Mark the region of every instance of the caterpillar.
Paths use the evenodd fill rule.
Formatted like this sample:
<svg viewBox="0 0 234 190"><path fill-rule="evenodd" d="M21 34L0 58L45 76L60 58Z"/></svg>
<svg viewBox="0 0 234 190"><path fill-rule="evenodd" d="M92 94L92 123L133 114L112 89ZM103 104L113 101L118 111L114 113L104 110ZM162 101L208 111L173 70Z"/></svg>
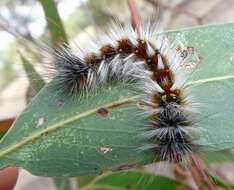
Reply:
<svg viewBox="0 0 234 190"><path fill-rule="evenodd" d="M119 80L136 83L136 88L140 90L142 95L140 101L140 111L151 121L149 127L140 135L149 142L142 146L140 150L153 150L156 156L161 160L167 160L170 162L179 162L184 160L185 156L196 151L198 146L190 136L190 132L195 127L189 116L193 109L191 101L186 95L184 86L187 78L183 67L190 56L190 52L184 42L183 38L175 40L171 43L165 35L154 35L157 30L156 25L150 21L140 26L140 35L138 36L137 31L130 25L123 26L119 24L113 24L107 32L101 35L99 40L95 41L91 40L92 46L87 45L89 51L78 49L74 50L67 47L61 47L55 51L55 58L53 66L54 74L53 78L58 82L58 90L65 87L68 92L73 94L79 91L96 89L101 85L108 81Z"/></svg>

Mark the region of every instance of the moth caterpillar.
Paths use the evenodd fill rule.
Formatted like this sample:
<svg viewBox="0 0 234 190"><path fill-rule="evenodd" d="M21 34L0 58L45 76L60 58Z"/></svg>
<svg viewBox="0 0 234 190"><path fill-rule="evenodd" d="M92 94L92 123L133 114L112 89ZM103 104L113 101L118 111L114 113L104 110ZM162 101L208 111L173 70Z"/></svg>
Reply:
<svg viewBox="0 0 234 190"><path fill-rule="evenodd" d="M99 86L108 81L119 80L126 82L134 81L136 84L136 88L142 92L140 103L142 113L151 120L150 127L140 135L149 142L140 149L145 150L152 149L160 160L167 160L171 162L178 162L183 160L186 155L196 150L197 146L190 136L190 132L194 127L193 122L188 118L192 110L192 105L189 98L185 96L185 90L184 86L187 78L183 71L188 59L192 54L184 43L184 39L174 40L172 44L165 35L156 35L154 31L157 31L156 25L150 21L140 26L140 37L132 26L123 26L119 24L113 24L108 31L100 36L100 40L96 42L91 40L94 45L85 47L90 50L88 51L81 49L74 50L64 47L57 49L55 53L55 58L53 66L54 74L54 78L58 83L58 90L65 88L67 92L74 93L78 91L97 89Z"/></svg>

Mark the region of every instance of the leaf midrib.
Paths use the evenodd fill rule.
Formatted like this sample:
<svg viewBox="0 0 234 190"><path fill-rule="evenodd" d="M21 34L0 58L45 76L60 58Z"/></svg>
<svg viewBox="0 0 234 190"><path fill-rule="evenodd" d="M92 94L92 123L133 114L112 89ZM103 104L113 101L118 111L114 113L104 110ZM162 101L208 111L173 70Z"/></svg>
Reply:
<svg viewBox="0 0 234 190"><path fill-rule="evenodd" d="M115 101L104 105L78 114L70 118L59 122L51 126L49 126L45 129L28 137L25 137L17 143L12 146L9 148L2 151L0 151L0 158L6 154L15 150L21 146L40 137L43 134L51 132L64 125L72 122L79 119L86 117L95 113L97 113L98 109L103 108L109 108L128 103L134 102L134 98L135 99L139 97L139 94L138 96L134 96L124 99ZM211 82L221 81L223 80L234 79L234 75L225 75L227 76L222 76L210 78L202 79L194 81L189 82L184 85L186 86L190 86L196 84L201 84Z"/></svg>
<svg viewBox="0 0 234 190"><path fill-rule="evenodd" d="M32 135L28 137L24 137L17 143L7 149L4 150L0 152L0 157L4 156L6 154L15 150L21 146L40 137L42 135L46 133L49 133L67 124L77 120L88 116L96 113L101 108L107 108L105 109L111 108L124 104L134 102L134 98L135 99L140 96L134 96L124 99L115 101L101 106L99 106L93 109L80 113L79 114L65 120L59 122L53 125L49 126L45 129Z"/></svg>
<svg viewBox="0 0 234 190"><path fill-rule="evenodd" d="M185 84L185 86L190 86L196 84L202 84L211 82L224 81L222 80L234 79L234 75L228 75L224 76L221 76L209 78L202 79L194 81L191 81Z"/></svg>

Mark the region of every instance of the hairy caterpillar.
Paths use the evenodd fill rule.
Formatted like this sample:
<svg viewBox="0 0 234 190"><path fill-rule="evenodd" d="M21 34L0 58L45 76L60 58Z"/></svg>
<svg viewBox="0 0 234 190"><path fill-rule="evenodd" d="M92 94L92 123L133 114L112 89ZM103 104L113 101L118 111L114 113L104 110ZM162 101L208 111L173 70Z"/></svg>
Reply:
<svg viewBox="0 0 234 190"><path fill-rule="evenodd" d="M155 36L156 26L150 22L140 27L140 36L138 36L136 31L130 26L122 26L119 24L114 24L106 34L103 34L98 42L93 42L93 46L87 46L93 50L85 51L81 49L73 50L69 48L62 47L56 50L55 55L55 63L53 64L54 78L58 83L58 90L66 88L68 92L75 93L79 91L96 89L102 84L108 81L115 80L121 80L125 82L135 81L137 88L143 93L140 103L141 111L152 120L150 126L141 136L150 142L140 148L144 150L152 149L160 160L167 160L171 162L178 162L183 160L186 155L196 150L198 146L191 138L189 132L194 129L193 122L189 120L189 115L193 108L189 98L185 96L185 92L184 85L187 78L183 71L183 67L192 53L188 51L187 46L184 44L183 39L177 40L170 44L168 38L163 35Z"/></svg>

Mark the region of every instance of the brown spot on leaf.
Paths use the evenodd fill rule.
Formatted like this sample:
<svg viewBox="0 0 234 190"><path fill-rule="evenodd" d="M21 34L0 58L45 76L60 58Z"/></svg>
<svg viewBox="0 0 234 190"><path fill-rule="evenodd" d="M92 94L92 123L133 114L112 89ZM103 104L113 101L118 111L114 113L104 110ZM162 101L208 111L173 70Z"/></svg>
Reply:
<svg viewBox="0 0 234 190"><path fill-rule="evenodd" d="M127 185L126 186L126 190L132 190L133 189L131 185L129 184Z"/></svg>
<svg viewBox="0 0 234 190"><path fill-rule="evenodd" d="M64 101L63 100L59 100L56 106L59 107L61 107L63 105Z"/></svg>
<svg viewBox="0 0 234 190"><path fill-rule="evenodd" d="M100 151L104 153L105 154L109 152L112 152L114 150L112 148L107 146L102 146L104 147L100 147Z"/></svg>
<svg viewBox="0 0 234 190"><path fill-rule="evenodd" d="M42 131L41 136L44 136L48 134L50 132L46 131L44 132L43 133Z"/></svg>
<svg viewBox="0 0 234 190"><path fill-rule="evenodd" d="M136 167L136 163L135 162L131 162L126 164L121 165L114 169L112 170L114 171L118 171L130 169Z"/></svg>
<svg viewBox="0 0 234 190"><path fill-rule="evenodd" d="M203 58L199 53L198 56L199 62L201 62Z"/></svg>
<svg viewBox="0 0 234 190"><path fill-rule="evenodd" d="M101 108L97 110L97 113L101 115L102 117L106 117L108 115L109 111L105 108Z"/></svg>

